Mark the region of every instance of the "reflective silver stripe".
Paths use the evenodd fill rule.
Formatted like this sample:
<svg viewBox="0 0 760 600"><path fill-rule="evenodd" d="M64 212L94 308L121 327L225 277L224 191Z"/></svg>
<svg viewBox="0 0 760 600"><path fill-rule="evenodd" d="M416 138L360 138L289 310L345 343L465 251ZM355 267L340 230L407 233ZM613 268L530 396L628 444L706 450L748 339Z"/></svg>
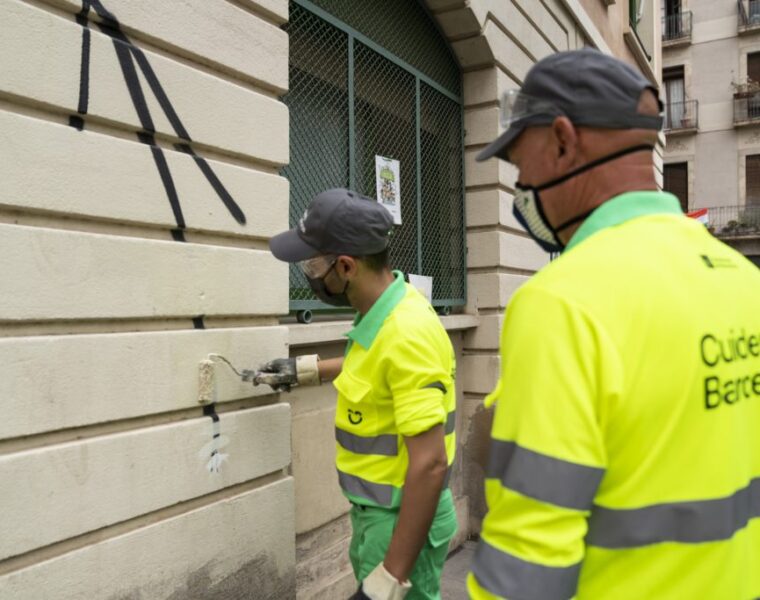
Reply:
<svg viewBox="0 0 760 600"><path fill-rule="evenodd" d="M574 596L581 567L581 563L566 567L551 567L527 561L493 547L481 538L476 550L472 571L479 585L498 597L544 600L566 600Z"/></svg>
<svg viewBox="0 0 760 600"><path fill-rule="evenodd" d="M382 506L390 506L392 502L394 486L385 484L378 484L356 476L338 470L339 482L341 488L352 495L368 499ZM448 488L453 469L453 465L448 467L445 477L442 490Z"/></svg>
<svg viewBox="0 0 760 600"><path fill-rule="evenodd" d="M355 496L367 499L381 506L390 506L393 499L393 486L385 484L378 484L356 476L338 470L339 483L343 490Z"/></svg>
<svg viewBox="0 0 760 600"><path fill-rule="evenodd" d="M716 499L653 505L642 508L617 510L596 506L592 509L586 541L589 545L613 549L638 547L664 542L698 543L730 539L737 531L747 526L751 519L760 517L760 478L756 478L746 487L727 497Z"/></svg>
<svg viewBox="0 0 760 600"><path fill-rule="evenodd" d="M456 411L450 411L447 416L447 420L445 426L445 435L449 435L455 431L456 423Z"/></svg>
<svg viewBox="0 0 760 600"><path fill-rule="evenodd" d="M370 437L359 436L336 427L335 432L337 442L345 449L351 452L358 454L380 455L387 456L397 456L398 452L398 438L396 435L386 434Z"/></svg>
<svg viewBox="0 0 760 600"><path fill-rule="evenodd" d="M487 477L499 479L503 486L529 497L548 503L563 507L579 510L587 510L591 508L595 494L605 472L603 469L586 466L551 457L523 448L512 441L492 440L491 451Z"/></svg>
<svg viewBox="0 0 760 600"><path fill-rule="evenodd" d="M453 469L453 465L450 465L447 469L443 484L443 489L445 489L449 487L449 485Z"/></svg>
<svg viewBox="0 0 760 600"><path fill-rule="evenodd" d="M427 385L422 388L423 389L437 389L441 391L445 394L447 393L447 390L445 386L442 382L438 381Z"/></svg>

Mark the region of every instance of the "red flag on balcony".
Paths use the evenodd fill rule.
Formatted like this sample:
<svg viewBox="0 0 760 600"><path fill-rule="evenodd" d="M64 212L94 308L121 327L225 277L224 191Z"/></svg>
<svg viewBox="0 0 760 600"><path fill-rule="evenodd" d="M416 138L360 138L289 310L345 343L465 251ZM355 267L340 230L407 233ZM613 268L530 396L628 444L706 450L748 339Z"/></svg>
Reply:
<svg viewBox="0 0 760 600"><path fill-rule="evenodd" d="M687 216L697 220L706 226L709 224L709 213L707 208L697 210L693 211L687 213Z"/></svg>

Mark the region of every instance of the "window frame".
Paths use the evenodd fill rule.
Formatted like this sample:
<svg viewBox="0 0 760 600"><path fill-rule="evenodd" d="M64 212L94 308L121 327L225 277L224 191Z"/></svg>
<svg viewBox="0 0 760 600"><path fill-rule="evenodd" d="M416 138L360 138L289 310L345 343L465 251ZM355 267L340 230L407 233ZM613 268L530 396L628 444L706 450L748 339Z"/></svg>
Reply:
<svg viewBox="0 0 760 600"><path fill-rule="evenodd" d="M349 166L348 184L350 188L357 189L357 184L361 175L358 171L357 156L356 103L358 99L355 93L354 78L355 71L354 54L357 42L363 45L413 76L415 80L416 107L414 121L416 132L416 175L417 187L416 198L409 200L417 204L417 270L415 274L421 274L423 261L422 238L419 232L422 227L422 211L423 195L421 191L422 181L421 148L422 126L421 105L421 88L423 83L457 105L460 134L458 142L461 158L461 177L459 193L461 210L461 298L433 298L432 305L446 313L454 306L462 306L466 304L467 296L467 247L466 240L464 124L463 77L460 67L459 74L459 94L454 93L427 75L394 54L372 39L308 0L289 0L294 4L305 10L347 35L348 55L347 94L348 94ZM334 308L312 299L294 299L290 297L290 311L295 312L318 310L334 310ZM444 35L439 29L439 34L443 38L452 57L455 57ZM428 18L433 19L428 10L419 2Z"/></svg>

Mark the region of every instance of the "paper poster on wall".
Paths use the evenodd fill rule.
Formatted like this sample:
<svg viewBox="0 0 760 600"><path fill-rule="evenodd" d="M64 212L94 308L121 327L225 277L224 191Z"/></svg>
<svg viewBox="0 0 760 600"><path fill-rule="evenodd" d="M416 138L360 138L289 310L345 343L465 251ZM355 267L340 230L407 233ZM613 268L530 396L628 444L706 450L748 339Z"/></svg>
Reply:
<svg viewBox="0 0 760 600"><path fill-rule="evenodd" d="M401 215L400 180L400 162L397 160L376 155L376 180L377 200L392 214L395 225L402 225Z"/></svg>
<svg viewBox="0 0 760 600"><path fill-rule="evenodd" d="M416 288L430 303L432 303L433 277L410 274L408 276L410 284Z"/></svg>

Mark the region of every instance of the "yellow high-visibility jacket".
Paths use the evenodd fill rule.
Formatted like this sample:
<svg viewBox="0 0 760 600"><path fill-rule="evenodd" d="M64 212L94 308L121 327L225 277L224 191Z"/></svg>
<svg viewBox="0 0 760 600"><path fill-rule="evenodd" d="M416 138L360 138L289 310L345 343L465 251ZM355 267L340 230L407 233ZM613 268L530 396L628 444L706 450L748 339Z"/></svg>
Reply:
<svg viewBox="0 0 760 600"><path fill-rule="evenodd" d="M703 225L682 215L675 197L661 192L635 192L618 196L599 207L576 232L566 252L518 290L507 308L501 343L502 369L499 385L488 400L496 404L486 488L488 511L468 583L471 598L682 600L686 598L748 600L760 597L760 269L712 236Z"/></svg>
<svg viewBox="0 0 760 600"><path fill-rule="evenodd" d="M455 389L456 364L452 344L438 316L430 304L413 286L406 284L400 272L394 272L395 280L362 318L357 316L353 329L348 333L349 343L341 374L334 382L338 395L336 411L336 460L340 484L346 497L356 504L390 508L399 508L408 467L408 454L403 438L420 434L437 425L444 425L448 465L453 463L456 448L455 425L456 394Z"/></svg>

